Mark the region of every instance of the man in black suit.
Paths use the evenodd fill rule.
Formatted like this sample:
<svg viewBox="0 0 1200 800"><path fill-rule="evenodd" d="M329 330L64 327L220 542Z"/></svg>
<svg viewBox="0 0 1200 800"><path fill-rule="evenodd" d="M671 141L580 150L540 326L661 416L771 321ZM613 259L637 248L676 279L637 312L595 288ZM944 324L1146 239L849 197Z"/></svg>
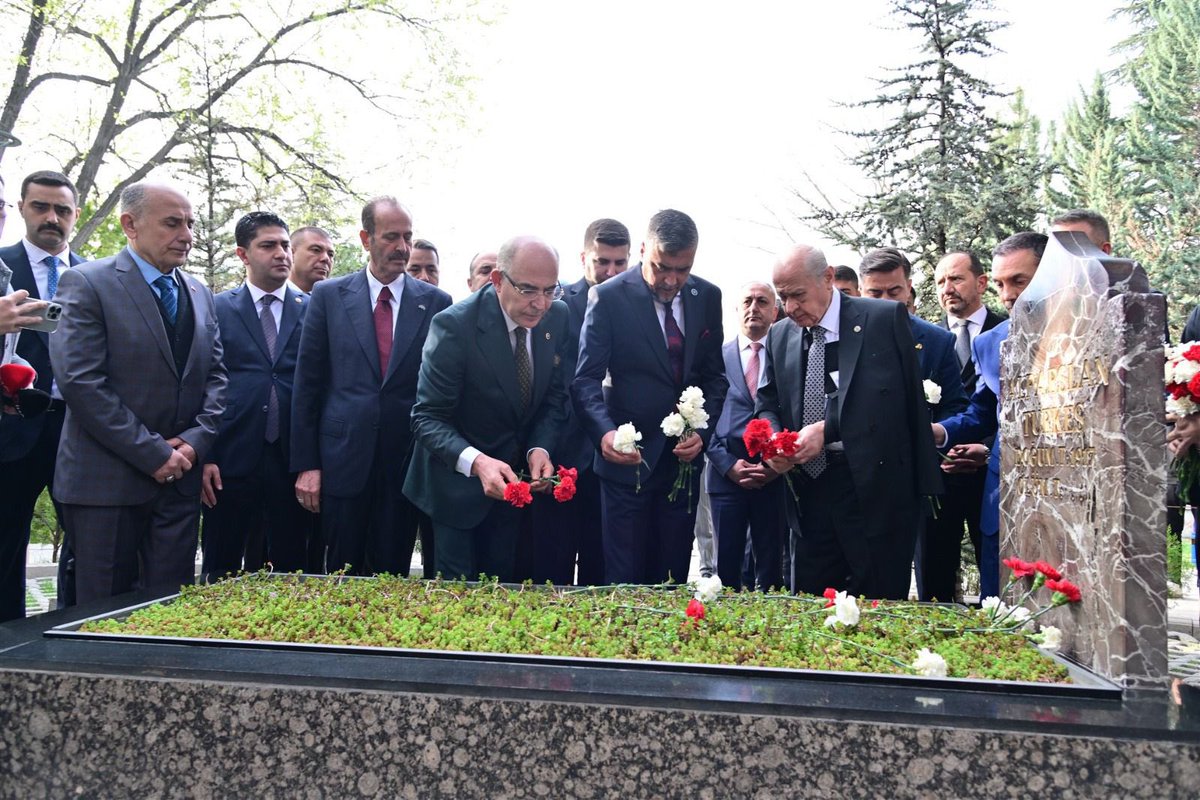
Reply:
<svg viewBox="0 0 1200 800"><path fill-rule="evenodd" d="M554 300L561 295L556 252L536 237L517 237L502 245L489 284L435 317L426 343L411 426L417 443L403 492L434 521L436 570L446 578L476 578L481 572L508 582L514 579L519 512L505 500L505 487L520 480L517 472L526 470L533 485L556 474L552 457L567 415L563 370L569 338L566 306Z"/></svg>
<svg viewBox="0 0 1200 800"><path fill-rule="evenodd" d="M294 477L288 469L288 437L293 379L307 297L286 287L292 264L287 224L273 213L257 211L241 217L235 228L236 252L246 267L246 283L214 297L230 383L218 435L202 474L203 527L203 573L214 578L243 569L256 571L269 561L277 572L301 570L306 567L305 532L313 523L312 515L300 507L294 498Z"/></svg>
<svg viewBox="0 0 1200 800"><path fill-rule="evenodd" d="M570 503L557 503L548 495L536 497L533 506L534 580L539 583L549 580L558 585L572 584L576 579L576 563L579 585L603 585L604 579L599 479L592 467L596 449L583 430L572 406L568 405L568 423L562 432L559 462L578 471L576 496ZM568 381L573 378L578 358L578 344L590 288L627 270L631 241L627 227L615 219L597 219L585 231L581 262L585 277L565 287L563 299L567 306L569 339L562 371Z"/></svg>
<svg viewBox="0 0 1200 800"><path fill-rule="evenodd" d="M294 381L291 427L291 470L297 473L296 496L306 510L320 514L327 548L327 568L363 575L381 572L408 575L416 532L416 511L401 492L413 441L409 423L423 347L433 315L451 304L447 293L405 274L412 241L412 218L407 208L391 197L378 197L364 205L360 238L370 257L366 268L349 275L316 283L303 328Z"/></svg>
<svg viewBox="0 0 1200 800"><path fill-rule="evenodd" d="M794 516L793 583L798 590L820 595L828 586L877 598L907 598L916 532L928 498L941 493L942 487L907 311L901 303L846 296L832 287L834 272L818 249L801 245L786 253L775 268L774 284L790 318L774 324L768 337L768 376L757 397L757 412L777 429L799 430L799 450L793 458L778 456L767 463L779 473L801 465L793 475L799 496L798 504L789 504Z"/></svg>
<svg viewBox="0 0 1200 800"><path fill-rule="evenodd" d="M26 331L19 335L16 353L37 372L36 388L53 395L47 411L28 419L8 414L0 415L0 461L6 477L0 485L0 605L0 621L24 617L24 581L26 553L34 508L39 497L53 482L59 440L65 416L65 406L53 378L48 332ZM0 259L11 269L10 290L25 290L30 298L53 300L62 273L85 260L70 251L69 240L78 217L76 188L64 174L42 170L24 177L17 207L26 225L26 236L18 243L0 250ZM68 538L60 552L59 605L74 604L73 557ZM56 503L55 510L61 524L63 516Z"/></svg>
<svg viewBox="0 0 1200 800"><path fill-rule="evenodd" d="M682 487L673 501L669 495L682 462L704 466L699 459L712 434L712 425L686 438L670 441L660 428L663 418L676 410L682 390L692 385L702 390L709 420L718 419L728 386L721 356L722 331L721 292L716 286L690 274L699 242L695 223L685 213L668 209L652 216L641 250L641 268L628 271L592 288L581 334L579 361L571 391L576 413L598 452L593 466L601 482L605 578L608 583L657 583L667 580L686 581L693 541L701 468L694 471L691 485ZM613 448L617 426L630 422L642 435L640 452L624 453ZM611 377L611 388L605 388L606 377Z"/></svg>
<svg viewBox="0 0 1200 800"><path fill-rule="evenodd" d="M946 494L942 498L936 519L931 520L918 545L917 558L918 589L921 600L953 601L961 558L960 543L965 525L977 559L981 557L980 515L986 472L983 468L992 440L961 447L965 454L977 454L978 466L965 458L955 460L945 471ZM1005 319L982 304L987 285L987 276L977 255L969 251L953 251L945 255L936 265L935 274L939 302L946 314L939 324L955 336L955 352L964 388L968 397L974 393L978 377L978 369L972 358L971 342L981 333L993 328Z"/></svg>

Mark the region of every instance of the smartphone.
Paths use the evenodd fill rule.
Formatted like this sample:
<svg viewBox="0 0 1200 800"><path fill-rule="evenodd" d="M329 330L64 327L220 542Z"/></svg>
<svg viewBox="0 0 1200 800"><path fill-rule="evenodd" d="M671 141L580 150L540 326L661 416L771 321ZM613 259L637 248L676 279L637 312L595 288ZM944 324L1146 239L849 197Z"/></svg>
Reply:
<svg viewBox="0 0 1200 800"><path fill-rule="evenodd" d="M48 302L45 307L37 311L33 311L32 314L40 317L42 320L35 324L22 326L23 329L32 330L49 333L56 331L63 310L60 304L53 302ZM41 302L33 300L29 302Z"/></svg>

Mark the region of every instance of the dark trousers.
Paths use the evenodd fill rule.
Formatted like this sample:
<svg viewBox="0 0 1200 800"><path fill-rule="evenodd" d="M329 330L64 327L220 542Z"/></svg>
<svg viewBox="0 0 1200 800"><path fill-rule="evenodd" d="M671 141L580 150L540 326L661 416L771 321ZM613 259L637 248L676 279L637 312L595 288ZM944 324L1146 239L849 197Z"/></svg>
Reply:
<svg viewBox="0 0 1200 800"><path fill-rule="evenodd" d="M946 477L946 493L942 495L935 519L927 519L917 542L914 559L919 599L925 602L936 600L943 602L954 602L961 559L961 544L964 527L968 530L978 565L982 558L981 547L980 512L986 471L982 469L972 474L952 475Z"/></svg>
<svg viewBox="0 0 1200 800"><path fill-rule="evenodd" d="M162 486L148 502L132 506L91 506L62 504L66 522L73 533L76 563L76 595L79 603L106 598L137 589L151 589L173 592L194 581L194 567L200 515L199 496L182 496L172 486Z"/></svg>
<svg viewBox="0 0 1200 800"><path fill-rule="evenodd" d="M0 622L21 618L25 616L25 570L30 529L37 500L45 489L52 485L58 445L65 412L61 410L46 411L41 433L27 454L20 458L0 464ZM55 503L55 513L59 520L64 520L59 506ZM60 565L67 558L65 547L60 553Z"/></svg>
<svg viewBox="0 0 1200 800"><path fill-rule="evenodd" d="M446 579L458 579L477 580L481 574L507 582L516 580L516 555L518 531L521 517L520 510L496 500L481 524L469 529L455 528L434 520L436 570Z"/></svg>
<svg viewBox="0 0 1200 800"><path fill-rule="evenodd" d="M798 531L793 531L793 585L796 591L819 595L827 588L847 590L850 594L882 599L907 599L918 519L897 520L895 525L882 536L868 537L865 531L865 521L845 456L830 454L827 468L815 480L804 476L797 483L799 498Z"/></svg>
<svg viewBox="0 0 1200 800"><path fill-rule="evenodd" d="M565 503L559 503L549 494L536 495L532 506L534 543L534 582L540 584L548 580L557 585L570 585L576 581L576 568L578 564L578 585L604 585L604 555L601 530L601 498L600 479L589 469L578 473L575 498Z"/></svg>
<svg viewBox="0 0 1200 800"><path fill-rule="evenodd" d="M681 489L672 503L667 497L676 475L677 463L671 459L665 459L649 478L643 477L641 492L635 492L635 487L601 479L602 531L606 583L661 584L669 579L681 584L687 580L694 537L696 506L699 500L699 481L703 464L696 464L690 501L687 486Z"/></svg>
<svg viewBox="0 0 1200 800"><path fill-rule="evenodd" d="M307 563L308 534L312 526L312 515L301 507L295 496L295 476L289 472L281 441L264 445L259 461L251 474L238 477L222 477L223 488L217 495L217 505L203 510L202 573L213 580L241 570L257 571L269 562L275 572L290 572L306 569Z"/></svg>
<svg viewBox="0 0 1200 800"><path fill-rule="evenodd" d="M326 568L331 572L343 569L350 575L369 575L381 573L408 576L410 569L418 522L418 511L401 492L403 477L381 468L385 455L377 451L372 469L362 492L351 497L336 497L325 494L321 497L321 520L327 548Z"/></svg>
<svg viewBox="0 0 1200 800"><path fill-rule="evenodd" d="M739 490L727 493L709 493L714 527L717 574L724 586L737 591L743 587L743 571L747 546L751 548L753 555L754 573L746 585L764 590L782 585L781 539L786 528L782 492L787 491L783 479L779 478L762 488L755 490Z"/></svg>
<svg viewBox="0 0 1200 800"><path fill-rule="evenodd" d="M436 578L436 571L435 560L436 556L435 543L432 520L429 516L417 509L416 513L418 518L417 530L421 546L423 576L426 580Z"/></svg>

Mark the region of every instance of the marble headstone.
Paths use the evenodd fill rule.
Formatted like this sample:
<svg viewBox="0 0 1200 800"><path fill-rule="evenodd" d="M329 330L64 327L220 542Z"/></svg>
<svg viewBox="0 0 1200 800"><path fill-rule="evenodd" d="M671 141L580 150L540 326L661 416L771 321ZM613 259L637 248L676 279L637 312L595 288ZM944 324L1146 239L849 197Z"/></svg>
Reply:
<svg viewBox="0 0 1200 800"><path fill-rule="evenodd" d="M1013 308L1011 331L1001 350L1001 556L1047 561L1083 590L1082 602L1056 608L1038 621L1063 630L1063 653L1127 687L1163 686L1167 674L1166 639L1165 498L1166 466L1163 387L1165 298L1150 290L1144 270L1137 263L1104 255L1081 232L1052 233L1036 274ZM1047 602L1051 593L1042 587L1028 605Z"/></svg>

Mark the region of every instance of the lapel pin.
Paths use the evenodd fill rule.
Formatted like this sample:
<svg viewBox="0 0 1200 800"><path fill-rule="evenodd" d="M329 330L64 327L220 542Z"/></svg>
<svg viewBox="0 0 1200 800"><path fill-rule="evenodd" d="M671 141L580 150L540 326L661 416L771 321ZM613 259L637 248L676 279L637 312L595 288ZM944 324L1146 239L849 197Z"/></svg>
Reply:
<svg viewBox="0 0 1200 800"><path fill-rule="evenodd" d="M295 304L300 304L302 303L302 299L300 296L296 296L294 300Z"/></svg>
<svg viewBox="0 0 1200 800"><path fill-rule="evenodd" d="M698 291L697 289L693 287L690 291L692 296L696 296L698 295Z"/></svg>
<svg viewBox="0 0 1200 800"><path fill-rule="evenodd" d="M922 350L924 346L920 343L916 343L915 348L917 350Z"/></svg>
<svg viewBox="0 0 1200 800"><path fill-rule="evenodd" d="M418 305L419 310L420 310L424 311L426 308L426 306L424 305Z"/></svg>
<svg viewBox="0 0 1200 800"><path fill-rule="evenodd" d="M551 339L551 335L549 331L548 331L544 333L545 339L545 340L549 341Z"/></svg>
<svg viewBox="0 0 1200 800"><path fill-rule="evenodd" d="M861 326L857 325L853 327L853 331L857 333L861 332Z"/></svg>

